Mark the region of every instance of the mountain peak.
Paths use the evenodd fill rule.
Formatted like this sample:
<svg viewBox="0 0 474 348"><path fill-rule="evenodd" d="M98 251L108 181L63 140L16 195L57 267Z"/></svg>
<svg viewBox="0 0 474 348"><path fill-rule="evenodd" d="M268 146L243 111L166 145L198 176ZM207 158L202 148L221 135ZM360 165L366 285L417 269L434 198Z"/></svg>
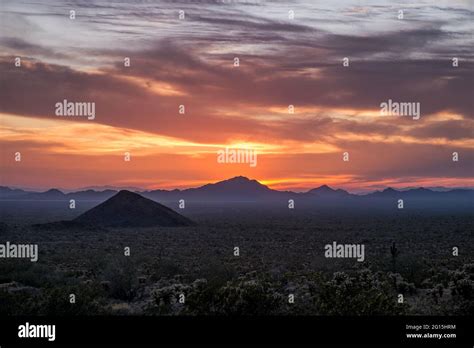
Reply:
<svg viewBox="0 0 474 348"><path fill-rule="evenodd" d="M317 188L314 190L322 191L331 192L336 191L327 185L325 184Z"/></svg>
<svg viewBox="0 0 474 348"><path fill-rule="evenodd" d="M418 192L434 192L431 190L423 187L419 187L417 188L411 189Z"/></svg>
<svg viewBox="0 0 474 348"><path fill-rule="evenodd" d="M61 194L61 195L64 193L59 190L54 188L52 188L42 193L47 194Z"/></svg>
<svg viewBox="0 0 474 348"><path fill-rule="evenodd" d="M347 191L340 189L335 190L327 185L323 185L321 186L308 191L309 194L317 196L336 197L342 197L350 194Z"/></svg>
<svg viewBox="0 0 474 348"><path fill-rule="evenodd" d="M276 192L255 180L242 176L237 176L229 179L205 185L198 188L186 189L183 193L189 194L196 199L201 196L203 200L212 199L223 199L231 201L254 200L272 194Z"/></svg>
<svg viewBox="0 0 474 348"><path fill-rule="evenodd" d="M336 191L327 185L322 185L316 188L312 189L309 191L307 192L316 193L329 193L334 192Z"/></svg>
<svg viewBox="0 0 474 348"><path fill-rule="evenodd" d="M188 226L193 224L193 222L169 208L161 204L144 197L136 193L126 190L122 190L104 202L86 212L75 219L74 221L79 223L102 226L119 227L138 227L161 226L167 226L171 227L178 226Z"/></svg>
<svg viewBox="0 0 474 348"><path fill-rule="evenodd" d="M114 197L117 198L123 199L126 198L143 198L142 196L134 192L132 192L128 190L120 190L117 194L112 197L113 199Z"/></svg>
<svg viewBox="0 0 474 348"><path fill-rule="evenodd" d="M259 182L255 180L252 180L244 176L237 176L235 177L221 181L215 184L222 183L239 183L243 184L253 182Z"/></svg>

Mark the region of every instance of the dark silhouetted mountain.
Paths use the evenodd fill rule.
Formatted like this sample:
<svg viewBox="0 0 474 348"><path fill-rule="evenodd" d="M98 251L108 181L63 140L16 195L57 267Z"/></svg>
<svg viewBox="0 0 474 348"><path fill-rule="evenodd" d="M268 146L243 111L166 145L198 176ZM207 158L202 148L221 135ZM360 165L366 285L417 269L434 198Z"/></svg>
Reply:
<svg viewBox="0 0 474 348"><path fill-rule="evenodd" d="M2 186L0 186L0 198L3 199L17 199L25 196L29 194L30 192L20 189L13 189L8 187Z"/></svg>
<svg viewBox="0 0 474 348"><path fill-rule="evenodd" d="M62 192L56 189L51 189L49 190L44 192L34 193L29 193L27 197L27 199L31 199L36 200L34 199L41 200L62 200L66 199L66 195Z"/></svg>
<svg viewBox="0 0 474 348"><path fill-rule="evenodd" d="M205 193L232 194L238 194L243 193L252 194L267 193L272 191L271 189L255 180L251 180L247 178L242 176L238 176L230 179L211 184L207 184L199 188L185 190L191 192L200 191Z"/></svg>
<svg viewBox="0 0 474 348"><path fill-rule="evenodd" d="M474 189L432 190L425 188L416 188L397 190L389 187L383 190L367 194L353 194L341 189L334 189L326 185L321 186L303 193L297 192L273 190L257 181L241 176L214 183L207 184L200 187L181 190L158 190L139 192L140 195L157 202L161 202L173 207L182 199L187 202L212 202L216 203L249 202L261 202L269 205L273 203L284 206L289 199L294 199L297 205L317 208L328 206L349 208L358 207L370 209L382 207L389 209L395 208L397 199L406 199L410 201L407 207L438 209L442 211L454 211L462 205L464 210L471 208L474 200ZM0 199L38 200L46 199L51 200L65 200L74 199L79 200L102 201L115 197L116 191L111 190L99 191L89 190L69 193L66 195L60 191L54 189L41 193L13 190L7 187L0 187Z"/></svg>
<svg viewBox="0 0 474 348"><path fill-rule="evenodd" d="M278 199L278 197L284 197L289 195L289 192L285 192L273 190L255 180L251 180L243 176L239 176L233 178L215 183L209 184L196 188L168 191L162 190L158 190L143 192L144 196L154 199L166 201L184 199L190 201L202 201L200 202L211 201L233 202L242 201L261 201Z"/></svg>
<svg viewBox="0 0 474 348"><path fill-rule="evenodd" d="M365 195L365 197L374 198L393 198L402 197L399 195L403 194L409 191L399 191L394 189L390 187L389 187L381 191L376 191L372 193Z"/></svg>
<svg viewBox="0 0 474 348"><path fill-rule="evenodd" d="M51 189L47 191L43 192L32 192L19 189L13 189L6 187L2 186L0 189L0 199L16 199L21 200L19 199L32 200L52 200L65 199L65 195L60 191L56 189Z"/></svg>
<svg viewBox="0 0 474 348"><path fill-rule="evenodd" d="M371 209L395 208L399 199L404 199L404 211L419 210L434 212L450 213L474 211L474 190L457 189L448 191L435 191L424 188L418 188L401 191L388 188L387 189L358 197L358 205L368 207Z"/></svg>
<svg viewBox="0 0 474 348"><path fill-rule="evenodd" d="M243 176L239 176L230 179L211 184L208 184L198 188L184 190L184 194L189 197L198 197L201 199L212 198L223 199L228 201L239 200L255 200L268 198L272 195L279 194L279 192L271 189L255 180L251 180Z"/></svg>
<svg viewBox="0 0 474 348"><path fill-rule="evenodd" d="M137 192L141 191L141 188L137 187L129 186L122 187L124 186L103 185L105 186L91 186L78 188L76 191L91 191L89 190L96 191L113 191L118 192L121 190L127 190L133 192Z"/></svg>
<svg viewBox="0 0 474 348"><path fill-rule="evenodd" d="M73 222L89 225L113 227L138 227L161 226L173 227L176 226L189 226L194 224L192 221L161 204L146 198L136 193L124 190L122 190L112 197L73 220Z"/></svg>
<svg viewBox="0 0 474 348"><path fill-rule="evenodd" d="M391 198L389 199L398 198L427 199L438 198L474 198L474 191L466 189L458 189L439 191L435 191L421 187L417 188L400 191L389 187L382 191L378 191L362 196L368 198Z"/></svg>
<svg viewBox="0 0 474 348"><path fill-rule="evenodd" d="M97 191L93 190L88 190L73 192L66 194L57 189L53 189L43 192L32 192L19 189L12 189L2 186L0 189L0 200L14 199L17 200L54 200L63 201L71 199L97 201L103 201L113 196L118 191L110 190Z"/></svg>
<svg viewBox="0 0 474 348"><path fill-rule="evenodd" d="M111 197L117 193L117 191L111 190L96 191L91 189L87 190L69 193L67 195L68 199L85 200L102 201L107 199Z"/></svg>
<svg viewBox="0 0 474 348"><path fill-rule="evenodd" d="M319 187L308 191L307 194L318 197L329 198L338 198L345 197L350 195L347 191L340 189L335 190L326 185L323 185Z"/></svg>

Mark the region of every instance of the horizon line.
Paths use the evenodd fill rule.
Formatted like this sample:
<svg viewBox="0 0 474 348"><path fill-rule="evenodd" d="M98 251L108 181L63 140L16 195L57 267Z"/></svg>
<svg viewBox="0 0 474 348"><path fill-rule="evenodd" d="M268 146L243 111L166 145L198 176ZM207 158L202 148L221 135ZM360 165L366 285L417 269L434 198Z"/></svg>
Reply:
<svg viewBox="0 0 474 348"><path fill-rule="evenodd" d="M117 191L125 190L140 193L155 191L159 190L171 192L175 190L184 191L190 189L197 189L207 185L210 185L241 178L251 181L255 181L264 186L274 191L285 192L304 193L322 187L327 187L333 190L342 190L352 194L367 194L388 189L393 189L399 191L404 191L416 189L428 189L437 192L436 189L453 190L459 189L474 190L474 187L468 186L404 186L400 187L394 186L387 186L366 190L362 189L360 190L346 189L342 187L331 186L327 184L323 184L303 191L297 190L292 190L291 188L283 189L273 189L270 185L266 185L256 179L249 178L245 176L239 175L230 178L212 182L197 186L193 186L181 188L146 188L130 185L132 186L122 185L96 185L67 189L59 187L39 188L25 187L13 185L0 185L0 187L6 187L10 189L17 189L37 193L43 193L53 190L57 190L64 194L92 190L92 191L101 192L108 190Z"/></svg>

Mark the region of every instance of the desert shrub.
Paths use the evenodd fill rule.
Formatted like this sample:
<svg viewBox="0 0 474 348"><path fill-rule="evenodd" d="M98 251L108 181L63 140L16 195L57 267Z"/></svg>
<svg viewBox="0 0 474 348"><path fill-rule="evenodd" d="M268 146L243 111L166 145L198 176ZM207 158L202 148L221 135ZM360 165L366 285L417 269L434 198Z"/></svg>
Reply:
<svg viewBox="0 0 474 348"><path fill-rule="evenodd" d="M110 297L123 300L130 301L136 296L138 288L138 280L136 268L133 262L124 258L119 259L115 259L109 262L104 271L102 276L104 280L110 282L108 291Z"/></svg>
<svg viewBox="0 0 474 348"><path fill-rule="evenodd" d="M87 315L93 315L106 314L103 309L105 305L105 301L98 287L90 285L81 285L79 286L58 286L45 288L36 294L22 291L9 292L7 291L0 291L0 315L4 316L17 315L41 315L64 316ZM75 295L75 303L70 303L69 298L70 293Z"/></svg>
<svg viewBox="0 0 474 348"><path fill-rule="evenodd" d="M351 274L343 272L337 272L333 274L332 279L326 281L322 278L319 279L317 289L314 298L315 313L323 315L394 315L401 314L405 311L404 306L397 304L397 298L396 293L391 290L390 280L386 279L379 274L375 274L367 269Z"/></svg>
<svg viewBox="0 0 474 348"><path fill-rule="evenodd" d="M454 312L453 314L464 315L474 315L474 264L465 264L462 268L450 273L451 279L449 286L452 296Z"/></svg>
<svg viewBox="0 0 474 348"><path fill-rule="evenodd" d="M423 295L418 300L415 312L427 315L474 315L474 264L467 264L455 270L441 269L437 270L433 269L429 271L432 275L423 282L424 291Z"/></svg>
<svg viewBox="0 0 474 348"><path fill-rule="evenodd" d="M222 285L215 281L210 282L205 279L198 279L190 284L173 284L161 287L153 292L153 303L146 307L145 314L154 315L174 315L178 314L193 315L266 315L277 313L282 299L281 295L276 292L271 284L265 280L261 279L250 279L241 278L229 281ZM180 293L185 295L185 305L178 302Z"/></svg>
<svg viewBox="0 0 474 348"><path fill-rule="evenodd" d="M35 297L27 293L18 292L16 293L11 293L3 289L0 293L0 316L32 315L38 314L38 303L35 299Z"/></svg>
<svg viewBox="0 0 474 348"><path fill-rule="evenodd" d="M195 281L194 280L192 289L189 294L186 305L186 314L195 315L199 315L214 314L218 311L216 307L218 307L216 295L219 290L221 286L220 282L210 282L205 279L199 279Z"/></svg>
<svg viewBox="0 0 474 348"><path fill-rule="evenodd" d="M184 273L181 267L171 260L167 259L163 259L153 264L151 271L151 275L150 277L152 281L157 281L163 278L171 278L178 274Z"/></svg>
<svg viewBox="0 0 474 348"><path fill-rule="evenodd" d="M170 284L172 285L165 286L155 290L152 295L154 301L144 309L146 315L172 315L181 314L181 312L184 308L184 304L179 303L179 295L184 294L186 303L190 292L191 292L191 286L183 284Z"/></svg>
<svg viewBox="0 0 474 348"><path fill-rule="evenodd" d="M229 282L218 290L213 301L213 305L215 314L235 315L268 315L275 314L282 303L283 297L275 289L273 285L268 281L260 278L248 279L240 279Z"/></svg>
<svg viewBox="0 0 474 348"><path fill-rule="evenodd" d="M103 293L98 285L92 284L83 284L83 285L59 287L48 288L44 289L41 295L37 298L40 315L74 316L95 315L105 314L105 301L103 297ZM75 303L70 303L70 294L75 294Z"/></svg>
<svg viewBox="0 0 474 348"><path fill-rule="evenodd" d="M213 287L219 287L225 285L229 281L236 278L236 271L232 265L230 264L219 262L215 260L208 260L204 265L197 273L195 279L206 279L208 286Z"/></svg>
<svg viewBox="0 0 474 348"><path fill-rule="evenodd" d="M388 273L388 278L393 285L394 291L395 289L397 293L402 294L407 294L412 295L416 293L416 288L414 284L412 283L407 282L399 273Z"/></svg>
<svg viewBox="0 0 474 348"><path fill-rule="evenodd" d="M14 281L28 286L39 287L56 281L55 276L55 272L46 266L25 260L11 260L7 260L0 263L0 283L7 283Z"/></svg>

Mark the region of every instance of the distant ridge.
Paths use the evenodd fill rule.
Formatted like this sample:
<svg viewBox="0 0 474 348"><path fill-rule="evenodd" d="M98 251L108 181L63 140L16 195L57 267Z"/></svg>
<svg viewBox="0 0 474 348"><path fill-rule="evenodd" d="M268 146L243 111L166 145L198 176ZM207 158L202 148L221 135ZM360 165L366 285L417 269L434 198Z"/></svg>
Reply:
<svg viewBox="0 0 474 348"><path fill-rule="evenodd" d="M333 189L326 185L323 185L319 187L308 191L307 194L319 196L324 197L342 197L351 195L346 191L341 189Z"/></svg>
<svg viewBox="0 0 474 348"><path fill-rule="evenodd" d="M280 195L280 191L273 190L255 180L252 180L242 176L240 176L215 183L209 184L196 188L186 189L179 193L191 200L196 200L205 201L209 200L240 201L256 201L270 199Z"/></svg>
<svg viewBox="0 0 474 348"><path fill-rule="evenodd" d="M139 195L155 201L164 202L175 202L181 199L191 202L274 202L297 198L301 201L310 203L319 201L334 202L349 200L353 202L358 201L371 201L390 200L404 198L423 200L447 200L452 201L457 199L470 200L474 198L474 190L466 188L447 189L438 187L434 189L424 188L395 189L388 187L383 190L364 194L353 194L341 189L334 189L326 185L303 192L281 191L272 189L255 180L242 176L232 178L214 183L210 183L199 187L181 190L177 189L169 190L160 189L137 192ZM66 194L56 189L51 189L44 192L34 192L0 186L0 200L68 200L73 199L80 200L103 201L115 195L117 191L108 189L100 191L92 190L83 190Z"/></svg>
<svg viewBox="0 0 474 348"><path fill-rule="evenodd" d="M57 189L52 189L42 192L36 192L19 189L13 189L4 186L0 186L0 200L67 200L71 199L94 200L102 201L112 196L117 193L117 191L111 190L105 190L97 191L89 189L90 190L83 190L65 194L61 191Z"/></svg>
<svg viewBox="0 0 474 348"><path fill-rule="evenodd" d="M140 227L161 226L170 227L195 225L192 221L169 208L161 204L146 198L136 193L125 190L121 190L117 194L95 207L89 210L73 220L73 222L88 225L111 227Z"/></svg>

